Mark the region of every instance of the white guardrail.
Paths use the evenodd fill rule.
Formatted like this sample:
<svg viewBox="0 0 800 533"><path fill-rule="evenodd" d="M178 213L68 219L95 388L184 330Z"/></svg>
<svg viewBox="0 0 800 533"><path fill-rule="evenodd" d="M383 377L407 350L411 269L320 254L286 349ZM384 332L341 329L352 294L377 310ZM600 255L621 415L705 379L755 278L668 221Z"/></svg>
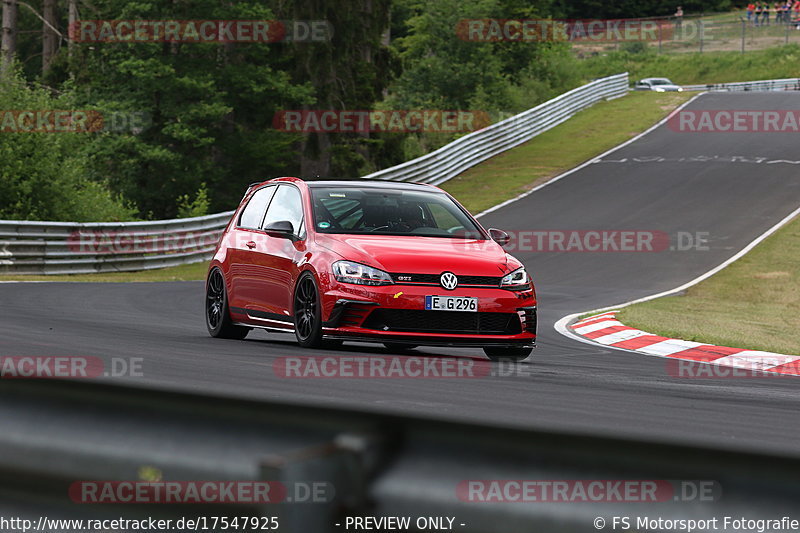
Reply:
<svg viewBox="0 0 800 533"><path fill-rule="evenodd" d="M119 223L70 223L15 221L0 220L0 274L75 274L146 270L204 261L210 258L219 237L230 219L232 211L203 217L147 222ZM431 153L405 163L370 174L363 178L439 184L456 176L465 170L500 153L516 146L565 121L578 112L600 101L625 95L628 90L628 74L624 73L593 81L522 113L460 138Z"/></svg>
<svg viewBox="0 0 800 533"><path fill-rule="evenodd" d="M209 259L221 234L232 215L232 211L202 217L145 222L109 223L87 223L12 221L0 220L0 274L73 274L145 270L198 262Z"/></svg>
<svg viewBox="0 0 800 533"><path fill-rule="evenodd" d="M800 90L800 78L790 78L788 79L762 80L758 81L712 84L700 85L685 85L681 87L687 91L733 92L758 91L775 91Z"/></svg>
<svg viewBox="0 0 800 533"><path fill-rule="evenodd" d="M413 160L368 175L363 178L439 184L453 178L462 172L502 152L521 144L565 121L578 112L600 101L622 96L628 93L628 72L599 79L561 95L524 112L462 137L430 153Z"/></svg>

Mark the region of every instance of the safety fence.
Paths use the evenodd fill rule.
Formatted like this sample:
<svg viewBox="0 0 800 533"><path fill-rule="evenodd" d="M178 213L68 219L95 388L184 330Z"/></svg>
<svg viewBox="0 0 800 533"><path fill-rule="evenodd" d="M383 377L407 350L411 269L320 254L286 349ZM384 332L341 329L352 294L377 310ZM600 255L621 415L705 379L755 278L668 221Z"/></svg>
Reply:
<svg viewBox="0 0 800 533"><path fill-rule="evenodd" d="M764 80L744 82L729 83L689 85L682 86L684 90L691 91L730 92L761 91L795 91L800 90L800 78L789 78L785 79Z"/></svg>
<svg viewBox="0 0 800 533"><path fill-rule="evenodd" d="M38 222L28 221L0 221L0 273L29 275L78 274L147 270L203 261L209 258L222 232L230 219L232 211L193 218L145 222L103 223Z"/></svg>
<svg viewBox="0 0 800 533"><path fill-rule="evenodd" d="M203 217L149 222L117 223L60 223L52 222L0 221L0 274L45 275L134 271L167 267L203 261L209 258L221 233L230 219L232 211ZM579 111L603 100L621 96L628 92L628 75L625 73L593 81L522 113L460 138L433 152L416 159L369 175L363 178L439 184L458 175L465 170L502 152L514 147L563 122Z"/></svg>
<svg viewBox="0 0 800 533"><path fill-rule="evenodd" d="M567 120L576 113L601 101L625 95L629 89L628 72L599 79L563 94L524 112L462 137L430 153L404 163L367 175L365 179L374 179L439 184L455 177L464 171L496 155L525 142Z"/></svg>

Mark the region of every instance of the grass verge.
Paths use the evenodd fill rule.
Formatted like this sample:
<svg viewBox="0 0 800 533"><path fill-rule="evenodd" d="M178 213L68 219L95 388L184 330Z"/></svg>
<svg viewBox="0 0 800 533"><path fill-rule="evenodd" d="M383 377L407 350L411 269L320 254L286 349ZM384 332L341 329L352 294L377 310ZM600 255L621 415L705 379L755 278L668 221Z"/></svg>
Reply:
<svg viewBox="0 0 800 533"><path fill-rule="evenodd" d="M133 272L121 272L94 274L21 276L0 276L0 281L45 281L84 282L152 282L175 281L204 280L208 266L208 262L201 262L192 264L166 268Z"/></svg>
<svg viewBox="0 0 800 533"><path fill-rule="evenodd" d="M443 187L456 197L471 211L476 213L517 195L603 152L645 130L691 96L685 93L661 93L639 92L608 102L603 102L581 112L566 122L526 143L477 166L458 177L445 183ZM207 263L201 263L157 270L123 273L54 276L0 276L0 281L77 281L122 282L200 280L205 279Z"/></svg>
<svg viewBox="0 0 800 533"><path fill-rule="evenodd" d="M633 305L622 310L617 317L626 325L663 336L718 345L761 350L800 356L800 238L800 217L790 223L764 241L742 258L714 276L687 290L684 295L667 297Z"/></svg>
<svg viewBox="0 0 800 533"><path fill-rule="evenodd" d="M679 105L689 99L692 95L685 93L634 92L622 98L600 103L579 113L575 117L521 145L468 170L457 177L444 183L441 187L453 195L473 213L477 213L524 192L610 149L647 129Z"/></svg>
<svg viewBox="0 0 800 533"><path fill-rule="evenodd" d="M715 52L688 54L677 54L635 53L617 52L578 61L577 67L585 78L601 77L622 72L629 72L631 81L649 77L667 77L679 84L706 84L800 77L800 46L792 44L787 46L776 46L743 54L739 52Z"/></svg>

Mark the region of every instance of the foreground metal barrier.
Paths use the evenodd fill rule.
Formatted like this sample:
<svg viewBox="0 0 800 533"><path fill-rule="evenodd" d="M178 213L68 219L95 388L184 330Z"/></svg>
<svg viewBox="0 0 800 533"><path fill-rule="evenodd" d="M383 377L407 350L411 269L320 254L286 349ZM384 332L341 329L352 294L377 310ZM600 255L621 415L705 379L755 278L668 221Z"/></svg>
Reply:
<svg viewBox="0 0 800 533"><path fill-rule="evenodd" d="M468 134L430 153L413 160L368 175L363 178L439 184L453 178L462 172L502 152L521 144L565 121L576 113L601 101L625 95L628 91L628 72L597 80L563 94L522 113L499 122L481 130Z"/></svg>
<svg viewBox="0 0 800 533"><path fill-rule="evenodd" d="M56 518L259 516L278 518L281 532L314 533L355 530L343 527L349 517L395 517L453 517L453 530L473 532L594 531L603 519L607 530L625 529L619 524L611 528L613 517L680 519L708 519L727 515L749 519L791 517L800 493L800 457L726 449L723 443L715 449L614 437L612 427L605 437L485 426L470 423L386 415L322 407L239 400L115 386L111 383L5 380L0 390L0 487L2 515ZM285 487L279 502L254 505L231 503L199 506L181 503L94 502L99 493L76 491L76 484L145 480L150 483L215 481L268 482ZM564 501L538 493L538 499L514 500L520 491L472 492L470 483L548 481L654 482L660 487L657 501L625 493L600 500L572 495ZM686 530L666 527L645 529Z"/></svg>
<svg viewBox="0 0 800 533"><path fill-rule="evenodd" d="M232 211L202 217L146 222L108 223L70 223L18 221L0 221L0 273L34 275L99 273L147 270L203 261L209 259L220 236L232 215Z"/></svg>
<svg viewBox="0 0 800 533"><path fill-rule="evenodd" d="M691 91L732 92L757 91L773 91L800 90L800 78L791 78L787 79L765 80L745 82L727 83L699 85L686 85L682 86L684 90Z"/></svg>

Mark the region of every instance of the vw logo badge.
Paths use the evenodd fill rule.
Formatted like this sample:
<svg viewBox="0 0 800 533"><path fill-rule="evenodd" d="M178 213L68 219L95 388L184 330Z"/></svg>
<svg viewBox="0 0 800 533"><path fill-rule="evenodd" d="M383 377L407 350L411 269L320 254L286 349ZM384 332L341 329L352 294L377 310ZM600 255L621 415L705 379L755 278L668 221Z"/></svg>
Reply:
<svg viewBox="0 0 800 533"><path fill-rule="evenodd" d="M457 287L458 283L458 279L454 273L450 272L444 272L440 278L440 283L442 287L448 290L453 290Z"/></svg>

